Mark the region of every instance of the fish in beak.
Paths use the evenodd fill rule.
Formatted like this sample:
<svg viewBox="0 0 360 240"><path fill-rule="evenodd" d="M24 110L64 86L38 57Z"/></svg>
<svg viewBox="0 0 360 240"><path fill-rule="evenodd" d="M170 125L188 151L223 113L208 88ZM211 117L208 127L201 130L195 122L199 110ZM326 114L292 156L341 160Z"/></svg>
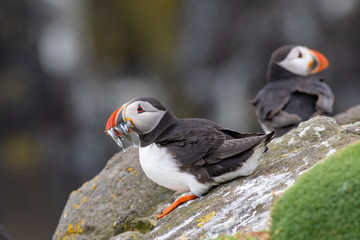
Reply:
<svg viewBox="0 0 360 240"><path fill-rule="evenodd" d="M329 63L327 59L324 55L317 51L310 49L308 49L313 59L313 61L309 62L309 66L311 70L310 69L310 74L314 74L319 72L329 67Z"/></svg>
<svg viewBox="0 0 360 240"><path fill-rule="evenodd" d="M124 117L124 112L126 109L127 104L125 104L121 106L121 107L114 111L108 120L106 125L105 132L107 134L111 136L113 140L117 143L124 152L125 150L122 143L123 139L123 136L125 136L127 140L131 142L135 145L133 140L130 134L131 132L130 127L132 126L132 122L130 120L126 120L125 115Z"/></svg>

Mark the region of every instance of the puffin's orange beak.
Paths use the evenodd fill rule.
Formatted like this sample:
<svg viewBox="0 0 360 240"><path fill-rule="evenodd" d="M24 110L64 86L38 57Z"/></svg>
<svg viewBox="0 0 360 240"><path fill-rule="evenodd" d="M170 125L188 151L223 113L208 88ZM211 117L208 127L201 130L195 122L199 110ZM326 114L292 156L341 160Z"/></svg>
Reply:
<svg viewBox="0 0 360 240"><path fill-rule="evenodd" d="M314 58L314 62L309 63L310 67L311 67L310 74L314 74L319 72L329 67L329 63L327 59L324 55L317 51L310 49L309 48L310 53L313 57Z"/></svg>
<svg viewBox="0 0 360 240"><path fill-rule="evenodd" d="M105 133L108 134L108 131L118 125L119 123L124 122L122 115L123 111L122 111L124 106L124 105L122 106L113 112L107 122L105 130ZM117 135L120 135L120 133L117 133ZM119 118L120 116L120 120Z"/></svg>
<svg viewBox="0 0 360 240"><path fill-rule="evenodd" d="M111 136L114 141L125 151L123 147L122 140L122 136L124 135L130 142L134 143L130 134L130 132L131 132L129 128L131 127L132 123L130 120L126 121L124 121L125 117L124 116L124 112L126 108L127 104L125 104L113 112L108 120L105 128L105 132L106 134Z"/></svg>

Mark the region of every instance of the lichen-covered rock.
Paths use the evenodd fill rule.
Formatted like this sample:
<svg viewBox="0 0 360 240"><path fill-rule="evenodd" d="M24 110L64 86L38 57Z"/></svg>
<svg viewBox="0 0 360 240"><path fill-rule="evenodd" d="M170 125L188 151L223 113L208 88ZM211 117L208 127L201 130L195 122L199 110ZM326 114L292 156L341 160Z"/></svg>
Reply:
<svg viewBox="0 0 360 240"><path fill-rule="evenodd" d="M170 202L173 192L157 185L147 178L143 172L139 163L137 148L129 148L126 152L117 154L112 158L108 162L104 169L94 178L90 181L85 183L77 190L71 193L64 210L55 233L52 239L102 239L107 240L113 236L128 231L133 231L145 233L154 228L157 216L153 215L154 212L159 212L158 207L159 202Z"/></svg>
<svg viewBox="0 0 360 240"><path fill-rule="evenodd" d="M305 122L301 123L299 127L279 138L275 139L268 145L269 149L253 175L237 179L213 188L206 195L182 205L156 223L155 216L171 202L170 197L172 192L164 189L151 182L142 172L138 163L137 149L129 148L127 152L118 154L111 159L103 171L91 181L77 191L71 194L53 239L61 239L65 236L71 236L76 233L78 239L107 239L124 231L135 231L145 233L144 239L176 239L182 237L189 239L199 239L216 237L223 233L234 233L247 226L251 227L254 231L265 229L269 223L270 210L274 199L287 189L299 176L319 161L330 155L349 144L360 139L360 135L356 131L358 124L340 127L333 118L323 117L317 117ZM98 196L92 193L97 187L107 198L102 203L97 200ZM138 225L147 225L147 230L136 229ZM74 204L81 204L75 210ZM96 187L91 191L94 182ZM152 226L157 225L149 232ZM143 223L148 221L149 225ZM95 218L100 217L101 221ZM147 190L151 189L151 194Z"/></svg>
<svg viewBox="0 0 360 240"><path fill-rule="evenodd" d="M110 240L140 240L144 239L145 235L141 233L134 231L127 231L129 232L124 232L109 239Z"/></svg>
<svg viewBox="0 0 360 240"><path fill-rule="evenodd" d="M355 122L357 123L349 124L347 125L342 128L342 132L353 134L357 134L360 135L360 122Z"/></svg>

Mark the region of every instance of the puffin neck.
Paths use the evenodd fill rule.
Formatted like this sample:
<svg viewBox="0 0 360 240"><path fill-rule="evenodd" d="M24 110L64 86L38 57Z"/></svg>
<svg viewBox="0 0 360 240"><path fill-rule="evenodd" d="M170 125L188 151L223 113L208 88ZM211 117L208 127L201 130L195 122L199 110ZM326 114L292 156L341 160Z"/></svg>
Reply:
<svg viewBox="0 0 360 240"><path fill-rule="evenodd" d="M178 119L168 111L167 111L158 124L155 129L150 132L151 133L144 134L140 134L139 136L140 142L140 146L143 147L150 145L150 144L155 142L159 139L163 132L174 124L175 124Z"/></svg>
<svg viewBox="0 0 360 240"><path fill-rule="evenodd" d="M269 82L273 82L277 81L282 80L296 76L299 76L297 75L292 73L275 63L273 62L272 61L269 65L267 73L267 81Z"/></svg>

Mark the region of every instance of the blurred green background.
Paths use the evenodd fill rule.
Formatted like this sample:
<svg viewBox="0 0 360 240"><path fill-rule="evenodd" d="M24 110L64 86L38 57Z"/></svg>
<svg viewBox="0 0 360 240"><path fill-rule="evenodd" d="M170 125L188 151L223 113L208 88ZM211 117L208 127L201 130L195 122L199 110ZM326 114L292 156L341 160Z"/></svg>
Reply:
<svg viewBox="0 0 360 240"><path fill-rule="evenodd" d="M50 239L54 231L69 193L96 175L119 148L104 132L106 122L111 113L123 103L135 97L148 95L158 97L178 117L203 117L240 131L260 131L254 112L249 102L265 83L267 65L272 51L283 44L296 44L308 46L323 53L330 60L330 68L321 74L333 90L336 98L334 114L360 103L360 27L360 3L355 0L293 0L254 1L236 0L217 1L213 0L202 1L188 0L181 1L159 0L154 1L36 0L1 0L0 6L0 224L12 239Z"/></svg>

